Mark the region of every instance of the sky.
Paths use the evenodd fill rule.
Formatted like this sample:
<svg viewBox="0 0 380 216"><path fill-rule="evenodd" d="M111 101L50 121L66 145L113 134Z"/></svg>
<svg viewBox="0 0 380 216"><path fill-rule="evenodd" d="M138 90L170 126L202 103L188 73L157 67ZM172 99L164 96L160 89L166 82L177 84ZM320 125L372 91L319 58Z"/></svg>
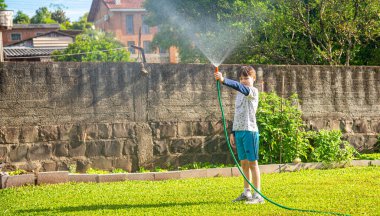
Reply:
<svg viewBox="0 0 380 216"><path fill-rule="evenodd" d="M58 6L62 8L66 12L66 16L72 21L78 21L79 17L83 16L84 13L89 12L91 6L92 0L4 0L7 5L7 10L13 10L15 15L19 9L30 17L30 18L35 15L36 10L41 7L48 7L49 11L55 11Z"/></svg>

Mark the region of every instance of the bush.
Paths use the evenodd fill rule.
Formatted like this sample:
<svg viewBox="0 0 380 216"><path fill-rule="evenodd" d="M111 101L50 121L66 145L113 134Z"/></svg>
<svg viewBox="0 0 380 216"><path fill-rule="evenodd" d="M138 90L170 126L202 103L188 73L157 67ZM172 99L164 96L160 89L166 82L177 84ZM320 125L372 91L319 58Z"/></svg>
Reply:
<svg viewBox="0 0 380 216"><path fill-rule="evenodd" d="M260 133L260 151L259 151L261 163L289 163L299 157L302 161L331 163L332 162L340 162L352 160L357 152L347 141L341 141L342 134L341 131L334 130L332 131L322 130L318 132L305 130L306 128L301 117L302 113L298 107L299 100L296 94L292 95L289 99L284 99L276 95L276 93L266 93L262 92L260 95L260 100L257 112L257 121Z"/></svg>
<svg viewBox="0 0 380 216"><path fill-rule="evenodd" d="M91 168L87 170L86 173L89 174L107 174L111 173L108 171L98 169L95 169Z"/></svg>
<svg viewBox="0 0 380 216"><path fill-rule="evenodd" d="M311 144L314 150L311 153L311 160L319 162L329 162L327 163L336 162L343 162L352 160L354 158L354 154L358 152L346 141L341 141L342 134L340 130L335 130L329 131L325 130L321 130L321 131L313 133L311 140Z"/></svg>
<svg viewBox="0 0 380 216"><path fill-rule="evenodd" d="M118 168L114 169L113 169L111 173L128 173L128 171Z"/></svg>
<svg viewBox="0 0 380 216"><path fill-rule="evenodd" d="M257 112L257 121L260 133L260 160L264 163L285 163L292 162L295 158L299 157L304 160L308 158L307 152L310 147L307 137L307 133L303 130L304 126L301 116L302 116L302 112L298 108L298 96L295 94L288 99L283 99L274 93L267 93L261 92L260 95L259 106Z"/></svg>
<svg viewBox="0 0 380 216"><path fill-rule="evenodd" d="M144 168L145 167L140 167L138 172L141 173L146 173L151 171Z"/></svg>
<svg viewBox="0 0 380 216"><path fill-rule="evenodd" d="M205 163L199 162L192 162L194 163L186 164L178 168L180 170L198 169L202 169L217 168L232 167L235 165L230 164L224 165L226 164L212 164L208 162L203 162Z"/></svg>
<svg viewBox="0 0 380 216"><path fill-rule="evenodd" d="M167 172L168 170L169 169L164 169L157 166L154 168L154 172Z"/></svg>
<svg viewBox="0 0 380 216"><path fill-rule="evenodd" d="M20 175L24 174L28 174L26 173L28 172L22 169L17 168L15 171L12 171L8 173L10 176Z"/></svg>

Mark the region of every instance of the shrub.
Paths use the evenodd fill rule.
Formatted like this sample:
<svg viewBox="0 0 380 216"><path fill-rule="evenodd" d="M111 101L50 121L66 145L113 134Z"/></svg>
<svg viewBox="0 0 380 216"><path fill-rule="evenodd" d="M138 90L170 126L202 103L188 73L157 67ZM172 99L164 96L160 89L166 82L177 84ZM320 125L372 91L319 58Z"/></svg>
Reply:
<svg viewBox="0 0 380 216"><path fill-rule="evenodd" d="M274 92L270 93L261 92L260 95L260 100L257 112L257 121L260 133L260 151L259 151L261 163L289 163L298 157L303 161L311 161L331 163L332 162L340 162L352 160L357 152L347 141L341 141L342 134L341 131L334 130L332 131L322 130L318 132L312 131L305 131L305 126L301 117L302 113L298 107L299 100L297 95L293 94L289 99L284 99L278 96Z"/></svg>
<svg viewBox="0 0 380 216"><path fill-rule="evenodd" d="M22 169L17 168L17 169L8 173L10 176L20 175L24 174L28 174L26 173L28 172Z"/></svg>
<svg viewBox="0 0 380 216"><path fill-rule="evenodd" d="M90 168L91 169L89 169L85 172L88 174L109 174L109 171L102 170Z"/></svg>
<svg viewBox="0 0 380 216"><path fill-rule="evenodd" d="M179 170L199 169L217 168L232 167L235 165L229 164L222 164L216 163L218 164L214 164L207 162L194 162L192 163L183 165L183 166L178 167Z"/></svg>
<svg viewBox="0 0 380 216"><path fill-rule="evenodd" d="M128 171L118 168L114 169L113 168L112 173L128 173Z"/></svg>
<svg viewBox="0 0 380 216"><path fill-rule="evenodd" d="M154 172L167 172L168 170L169 169L164 169L157 166L154 168Z"/></svg>
<svg viewBox="0 0 380 216"><path fill-rule="evenodd" d="M68 167L68 171L71 173L76 173L77 171L76 172L77 166L74 162L74 164L70 164Z"/></svg>
<svg viewBox="0 0 380 216"><path fill-rule="evenodd" d="M311 160L319 162L342 162L351 160L354 158L354 154L358 152L346 141L341 141L342 134L340 130L333 130L329 131L325 130L320 131L315 133L311 139L311 144L314 149L311 153Z"/></svg>
<svg viewBox="0 0 380 216"><path fill-rule="evenodd" d="M105 170L95 169L93 168L91 168L87 170L86 173L89 174L103 174L118 173L127 173L129 172L122 169L114 169L110 172Z"/></svg>
<svg viewBox="0 0 380 216"><path fill-rule="evenodd" d="M301 117L302 113L298 108L298 96L295 94L288 99L284 99L278 96L274 92L270 93L261 92L259 106L257 112L257 121L260 133L260 160L264 163L281 163L292 162L296 157L300 157L301 159L306 160L308 156L307 155L308 148L310 148L306 133L303 129L304 125Z"/></svg>
<svg viewBox="0 0 380 216"><path fill-rule="evenodd" d="M144 168L145 167L140 167L138 172L141 173L146 173L151 171Z"/></svg>

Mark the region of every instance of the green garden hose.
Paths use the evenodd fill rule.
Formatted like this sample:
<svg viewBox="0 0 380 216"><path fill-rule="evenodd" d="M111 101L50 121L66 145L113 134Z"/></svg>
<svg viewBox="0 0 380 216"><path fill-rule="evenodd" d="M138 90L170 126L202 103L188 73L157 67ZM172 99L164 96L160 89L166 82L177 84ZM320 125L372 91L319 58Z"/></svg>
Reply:
<svg viewBox="0 0 380 216"><path fill-rule="evenodd" d="M271 203L281 208L294 211L307 212L324 214L341 215L350 215L348 214L339 213L331 212L327 212L315 210L308 210L293 208L282 205L273 201L265 196L252 185L252 184L244 174L234 154L229 141L228 135L225 118L224 111L222 103L220 87L220 81L218 80L217 82L218 100L220 108L222 114L222 118L224 130L225 137L228 145L229 150L239 171L243 177L254 190L259 194L266 200Z"/></svg>

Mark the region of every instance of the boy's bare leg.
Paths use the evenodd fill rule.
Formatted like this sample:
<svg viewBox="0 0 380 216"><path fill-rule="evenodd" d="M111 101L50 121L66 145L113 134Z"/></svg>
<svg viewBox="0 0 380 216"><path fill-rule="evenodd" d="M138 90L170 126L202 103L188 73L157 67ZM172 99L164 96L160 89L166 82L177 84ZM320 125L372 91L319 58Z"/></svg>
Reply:
<svg viewBox="0 0 380 216"><path fill-rule="evenodd" d="M249 161L249 167L252 172L252 176L254 185L256 189L260 191L261 189L261 185L260 172L258 164L258 163L257 159L256 161Z"/></svg>
<svg viewBox="0 0 380 216"><path fill-rule="evenodd" d="M248 183L244 180L244 191L239 197L232 201L234 202L248 200L248 201L251 200L252 202L252 195L250 187ZM242 160L241 163L241 167L243 171L244 175L246 175L246 176L249 180L251 182L250 168L248 160Z"/></svg>
<svg viewBox="0 0 380 216"><path fill-rule="evenodd" d="M250 162L247 160L242 160L241 162L241 166L243 170L244 175L247 177L250 182L252 182L252 176L250 170ZM247 181L244 180L244 188L250 188L250 186Z"/></svg>
<svg viewBox="0 0 380 216"><path fill-rule="evenodd" d="M253 181L255 188L259 191L261 191L261 185L260 172L257 160L255 161L253 161L249 162L249 166L251 171L252 171L252 176L254 183ZM246 204L255 204L264 203L265 201L263 197L255 191L254 196L253 194L253 199L247 201Z"/></svg>

